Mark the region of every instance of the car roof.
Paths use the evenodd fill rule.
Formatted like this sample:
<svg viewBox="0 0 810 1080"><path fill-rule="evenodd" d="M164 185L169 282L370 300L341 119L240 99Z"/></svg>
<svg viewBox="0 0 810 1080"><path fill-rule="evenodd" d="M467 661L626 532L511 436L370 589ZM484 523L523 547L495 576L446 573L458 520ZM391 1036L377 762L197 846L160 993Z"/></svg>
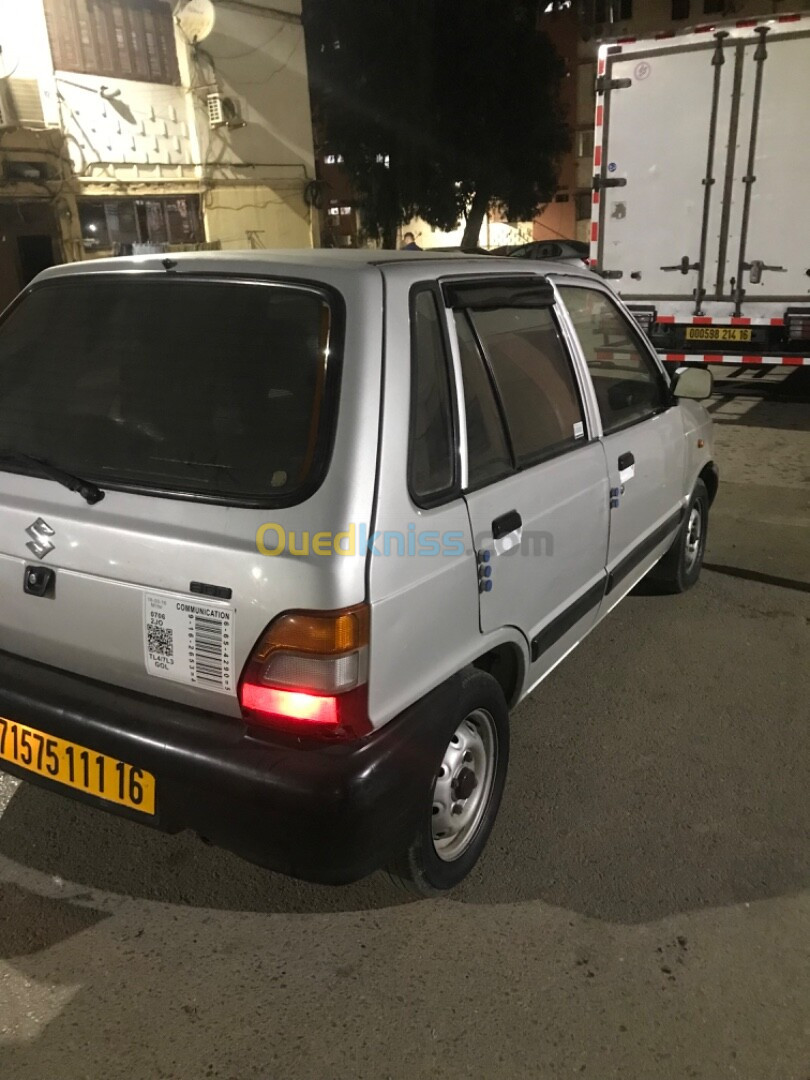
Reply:
<svg viewBox="0 0 810 1080"><path fill-rule="evenodd" d="M391 268L411 269L415 279L423 277L426 268L431 275L444 276L449 272L478 273L560 273L564 270L555 260L535 260L519 269L513 258L448 252L326 249L289 249L285 250L239 250L152 254L87 260L52 267L38 276L37 282L63 277L116 272L176 270L180 272L256 276L286 276L317 279L324 272L374 273ZM593 277L591 271L566 266L564 272ZM172 267L166 267L167 259L171 261Z"/></svg>

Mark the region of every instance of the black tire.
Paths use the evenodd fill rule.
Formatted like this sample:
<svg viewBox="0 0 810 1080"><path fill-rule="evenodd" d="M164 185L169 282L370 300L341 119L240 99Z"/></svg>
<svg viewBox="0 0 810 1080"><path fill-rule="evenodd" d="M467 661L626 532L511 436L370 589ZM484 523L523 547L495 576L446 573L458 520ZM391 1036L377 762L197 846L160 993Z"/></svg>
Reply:
<svg viewBox="0 0 810 1080"><path fill-rule="evenodd" d="M669 594L683 593L698 581L703 561L706 543L710 500L706 486L702 480L698 478L692 493L683 522L670 549L648 575L657 592ZM695 547L695 524L697 520L699 531Z"/></svg>
<svg viewBox="0 0 810 1080"><path fill-rule="evenodd" d="M492 676L473 667L464 672L453 716L447 725L448 743L440 750L432 767L431 783L420 820L408 848L387 870L394 882L408 891L424 897L437 895L453 888L469 874L483 851L499 809L507 772L509 753L509 723L508 708L501 687ZM437 847L449 843L446 839L434 840L435 806L442 780L445 788L456 783L455 792L469 789L469 778L461 774L477 771L462 764L449 782L448 772L440 773L454 753L453 743L466 724L471 724L483 744L491 736L494 743L494 759L491 775L481 776L480 785L489 790L480 794L480 806L456 855L446 845L442 856ZM477 783L470 795L453 805L468 805L478 789Z"/></svg>

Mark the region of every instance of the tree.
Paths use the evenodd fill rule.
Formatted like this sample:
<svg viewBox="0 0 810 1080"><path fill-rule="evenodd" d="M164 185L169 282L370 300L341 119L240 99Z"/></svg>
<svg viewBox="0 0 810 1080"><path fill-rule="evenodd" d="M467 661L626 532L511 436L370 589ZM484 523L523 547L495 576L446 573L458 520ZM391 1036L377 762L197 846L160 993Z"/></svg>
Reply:
<svg viewBox="0 0 810 1080"><path fill-rule="evenodd" d="M435 228L452 229L466 216L463 246L475 246L487 208L494 204L509 218L532 218L554 191L559 158L571 142L558 95L565 66L546 36L538 30L537 5L533 0L304 0L304 14L315 120L326 147L342 155L362 202L366 229L393 247L397 228L417 213Z"/></svg>

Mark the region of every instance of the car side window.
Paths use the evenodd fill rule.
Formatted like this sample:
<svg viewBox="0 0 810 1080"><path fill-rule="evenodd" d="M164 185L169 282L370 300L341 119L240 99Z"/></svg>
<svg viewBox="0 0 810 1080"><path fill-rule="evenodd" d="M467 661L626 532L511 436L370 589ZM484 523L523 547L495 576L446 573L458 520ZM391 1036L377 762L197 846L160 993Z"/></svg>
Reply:
<svg viewBox="0 0 810 1080"><path fill-rule="evenodd" d="M492 371L506 421L516 465L526 467L572 447L585 437L584 417L570 360L560 337L550 306L544 307L509 307L470 311L470 317Z"/></svg>
<svg viewBox="0 0 810 1080"><path fill-rule="evenodd" d="M468 451L468 487L477 488L502 478L512 472L512 461L490 379L465 311L455 311L455 319L458 339L465 405Z"/></svg>
<svg viewBox="0 0 810 1080"><path fill-rule="evenodd" d="M409 490L418 504L432 504L454 489L456 457L450 377L440 314L434 292L427 287L413 293L411 307L412 358L412 380L408 464Z"/></svg>
<svg viewBox="0 0 810 1080"><path fill-rule="evenodd" d="M559 289L580 342L595 390L605 434L645 419L670 405L671 399L664 377L641 343L632 323L606 293L591 288L560 285Z"/></svg>

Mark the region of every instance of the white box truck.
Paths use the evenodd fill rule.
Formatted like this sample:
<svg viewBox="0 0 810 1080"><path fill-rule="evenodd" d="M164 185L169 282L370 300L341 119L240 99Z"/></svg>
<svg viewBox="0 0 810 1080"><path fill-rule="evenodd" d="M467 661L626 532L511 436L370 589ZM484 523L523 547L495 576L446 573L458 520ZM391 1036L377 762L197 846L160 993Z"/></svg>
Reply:
<svg viewBox="0 0 810 1080"><path fill-rule="evenodd" d="M707 26L645 40L623 39L600 46L597 73L591 259L592 267L616 289L644 327L665 362L810 365L810 16L783 15Z"/></svg>

